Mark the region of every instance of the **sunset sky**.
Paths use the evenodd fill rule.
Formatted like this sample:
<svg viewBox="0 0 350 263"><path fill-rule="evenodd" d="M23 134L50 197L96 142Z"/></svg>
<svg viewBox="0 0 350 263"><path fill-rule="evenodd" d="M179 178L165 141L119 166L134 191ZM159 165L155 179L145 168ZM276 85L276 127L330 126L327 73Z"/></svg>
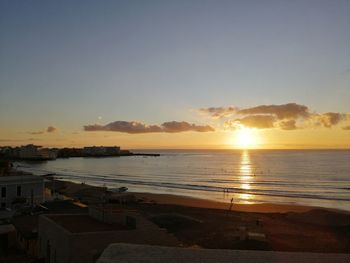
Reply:
<svg viewBox="0 0 350 263"><path fill-rule="evenodd" d="M0 1L0 145L19 145L31 143L47 146L119 145L124 148L350 148L350 0L286 1L282 0L232 1L179 0L175 1L20 1Z"/></svg>

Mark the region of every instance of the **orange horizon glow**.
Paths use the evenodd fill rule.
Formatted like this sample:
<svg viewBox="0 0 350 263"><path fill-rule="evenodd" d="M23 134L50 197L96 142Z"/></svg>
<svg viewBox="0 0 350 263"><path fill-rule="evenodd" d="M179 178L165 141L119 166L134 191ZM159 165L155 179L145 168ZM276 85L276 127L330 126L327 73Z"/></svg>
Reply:
<svg viewBox="0 0 350 263"><path fill-rule="evenodd" d="M27 135L23 132L18 132L11 130L0 130L2 137L0 143L3 146L16 146L28 144L34 144L41 145L45 147L80 147L94 145L104 145L109 146L118 145L125 149L232 149L350 149L349 133L340 129L327 129L323 128L318 129L287 131L282 131L275 129L253 129L243 127L233 131L219 131L204 133L187 132L172 134L159 133L141 134L128 134L112 132L96 132L90 133L82 131L77 131L65 129L61 129L55 133L51 134L35 135Z"/></svg>

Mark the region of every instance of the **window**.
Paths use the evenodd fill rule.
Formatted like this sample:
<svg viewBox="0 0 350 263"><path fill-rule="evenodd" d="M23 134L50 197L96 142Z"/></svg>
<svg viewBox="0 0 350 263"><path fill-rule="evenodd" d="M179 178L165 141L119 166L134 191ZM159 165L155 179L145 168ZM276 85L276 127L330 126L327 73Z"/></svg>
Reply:
<svg viewBox="0 0 350 263"><path fill-rule="evenodd" d="M2 198L6 198L6 187L1 187L1 196Z"/></svg>
<svg viewBox="0 0 350 263"><path fill-rule="evenodd" d="M17 196L21 196L21 191L22 193L21 189L21 186L17 186Z"/></svg>

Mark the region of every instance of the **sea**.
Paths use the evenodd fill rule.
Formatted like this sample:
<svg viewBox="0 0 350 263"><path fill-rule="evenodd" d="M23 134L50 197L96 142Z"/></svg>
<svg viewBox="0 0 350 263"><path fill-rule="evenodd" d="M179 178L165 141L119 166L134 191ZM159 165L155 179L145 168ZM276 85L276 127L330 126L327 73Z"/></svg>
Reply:
<svg viewBox="0 0 350 263"><path fill-rule="evenodd" d="M122 186L127 187L129 191L170 194L194 197L223 202L230 202L246 204L257 203L273 203L306 205L340 209L350 211L350 150L133 150L133 152L152 153L160 153L159 157L134 156L95 158L70 158L41 162L19 162L15 164L18 169L40 175L55 173L57 179L89 184L114 189Z"/></svg>

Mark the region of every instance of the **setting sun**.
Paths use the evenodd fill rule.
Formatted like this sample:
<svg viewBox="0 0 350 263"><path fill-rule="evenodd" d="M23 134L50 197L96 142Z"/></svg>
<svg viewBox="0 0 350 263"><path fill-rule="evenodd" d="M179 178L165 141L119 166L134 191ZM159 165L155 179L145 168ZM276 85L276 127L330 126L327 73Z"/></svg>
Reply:
<svg viewBox="0 0 350 263"><path fill-rule="evenodd" d="M239 129L236 134L235 145L241 148L251 148L256 146L257 144L257 138L253 129L243 127Z"/></svg>

